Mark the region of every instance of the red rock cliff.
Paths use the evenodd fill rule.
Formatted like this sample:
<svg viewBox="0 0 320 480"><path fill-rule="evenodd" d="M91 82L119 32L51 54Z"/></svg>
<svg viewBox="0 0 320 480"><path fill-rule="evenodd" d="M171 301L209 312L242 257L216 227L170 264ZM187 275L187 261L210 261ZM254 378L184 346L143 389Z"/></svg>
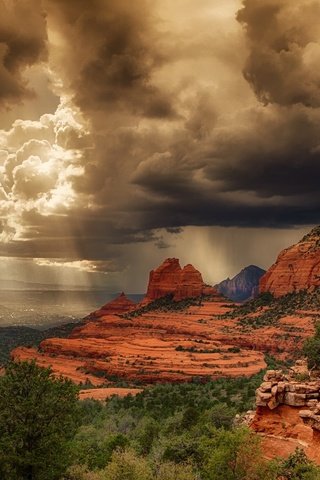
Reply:
<svg viewBox="0 0 320 480"><path fill-rule="evenodd" d="M157 269L150 271L149 282L145 301L151 301L173 293L175 301L190 297L197 297L201 295L218 295L217 291L212 287L209 287L204 284L201 273L190 264L186 265L182 270L178 259L174 258L167 258Z"/></svg>
<svg viewBox="0 0 320 480"><path fill-rule="evenodd" d="M277 297L296 291L320 287L320 226L315 228L298 243L282 251L278 257L276 262L260 280L260 292L270 292Z"/></svg>

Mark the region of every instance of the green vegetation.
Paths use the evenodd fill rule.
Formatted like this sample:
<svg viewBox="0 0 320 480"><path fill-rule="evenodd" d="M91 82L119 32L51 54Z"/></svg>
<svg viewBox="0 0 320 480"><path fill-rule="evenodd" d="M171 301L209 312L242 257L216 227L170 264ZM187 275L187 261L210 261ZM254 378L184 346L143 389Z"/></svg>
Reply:
<svg viewBox="0 0 320 480"><path fill-rule="evenodd" d="M298 292L290 293L278 298L274 298L271 293L266 293L260 294L257 298L247 302L243 305L237 306L230 312L217 316L221 319L239 318L239 323L241 327L247 327L255 329L277 324L280 319L287 315L295 314L297 310L319 310L320 300L320 287L312 292L302 290ZM250 316L254 314L256 316Z"/></svg>
<svg viewBox="0 0 320 480"><path fill-rule="evenodd" d="M320 369L320 322L317 322L315 326L315 332L314 336L306 340L303 346L303 354L307 357L308 363L308 367L311 369Z"/></svg>
<svg viewBox="0 0 320 480"><path fill-rule="evenodd" d="M121 315L121 318L131 319L152 311L170 312L175 311L182 311L186 309L191 306L200 306L203 301L208 301L212 300L212 296L204 296L187 298L182 300L178 301L173 300L173 294L170 294L155 300L144 306L131 312Z"/></svg>
<svg viewBox="0 0 320 480"><path fill-rule="evenodd" d="M320 226L318 226L314 228L307 234L302 238L301 242L312 241L316 240L314 250L318 250L316 249L320 248Z"/></svg>
<svg viewBox="0 0 320 480"><path fill-rule="evenodd" d="M185 347L181 345L178 345L174 350L179 351L204 354L225 353L240 353L241 351L242 350L238 347L230 347L226 349L217 348L211 349L201 349L194 347L196 346L189 347Z"/></svg>
<svg viewBox="0 0 320 480"><path fill-rule="evenodd" d="M21 362L23 363L11 363L7 366L6 373L0 380L0 478L7 480L54 480L58 478L68 464L70 442L76 432L78 415L77 387L69 380L54 378L50 369L44 369L39 367L34 363Z"/></svg>
<svg viewBox="0 0 320 480"><path fill-rule="evenodd" d="M44 330L40 330L22 326L0 327L0 365L8 362L10 357L10 351L19 346L33 347L37 347L44 339L54 337L63 338L67 337L76 326L82 325L82 321L78 323L72 323L64 324Z"/></svg>
<svg viewBox="0 0 320 480"><path fill-rule="evenodd" d="M260 384L262 374L251 378L221 379L214 382L203 383L157 385L149 388L135 397L113 398L106 403L90 400L78 402L76 398L76 389L69 381L53 378L50 370L37 367L34 363L8 364L7 373L0 381L0 478L6 480L277 480L320 480L320 471L299 449L286 460L265 461L263 457L259 437L245 427L237 427L234 420L236 413L245 411L252 406L255 388Z"/></svg>

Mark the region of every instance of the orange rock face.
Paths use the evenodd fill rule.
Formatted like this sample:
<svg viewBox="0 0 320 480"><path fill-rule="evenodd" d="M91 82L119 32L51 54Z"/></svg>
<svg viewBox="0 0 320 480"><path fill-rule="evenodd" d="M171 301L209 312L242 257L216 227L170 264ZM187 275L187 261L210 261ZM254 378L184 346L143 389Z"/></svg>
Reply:
<svg viewBox="0 0 320 480"><path fill-rule="evenodd" d="M278 257L276 262L260 280L260 292L270 292L276 297L306 289L312 289L316 287L320 287L320 227L316 227L297 244L282 251Z"/></svg>
<svg viewBox="0 0 320 480"><path fill-rule="evenodd" d="M204 301L199 305L193 305L181 311L149 311L130 318L122 318L116 315L105 315L73 330L69 338L51 338L42 342L39 351L25 348L13 350L12 358L34 359L42 365L51 365L55 372L64 374L77 383L91 382L106 383L111 386L115 378L124 379L130 383L141 382L145 384L167 382L188 382L195 378L210 378L250 376L265 368L264 353L269 353L283 359L300 348L305 338L313 334L314 328L314 314L284 316L276 325L257 329L243 328L238 318L221 319L217 316L227 312L231 309L224 302Z"/></svg>
<svg viewBox="0 0 320 480"><path fill-rule="evenodd" d="M146 298L145 300L148 302L165 296L171 294L173 295L173 299L177 301L185 298L194 297L198 297L202 295L214 295L218 296L218 292L215 289L204 284L201 273L190 264L186 265L182 270L178 259L172 258L167 258L157 269L150 271L149 281Z"/></svg>
<svg viewBox="0 0 320 480"><path fill-rule="evenodd" d="M126 297L123 291L118 297L103 306L98 310L94 312L91 316L97 318L109 314L122 314L127 313L135 309L137 305L133 301Z"/></svg>
<svg viewBox="0 0 320 480"><path fill-rule="evenodd" d="M304 450L307 456L318 464L320 464L320 434L304 423L299 415L299 408L282 405L274 410L270 410L266 407L258 407L253 423L251 424L251 428L262 436L262 447L266 458L271 459L279 456L285 458L294 452L296 448L300 448Z"/></svg>

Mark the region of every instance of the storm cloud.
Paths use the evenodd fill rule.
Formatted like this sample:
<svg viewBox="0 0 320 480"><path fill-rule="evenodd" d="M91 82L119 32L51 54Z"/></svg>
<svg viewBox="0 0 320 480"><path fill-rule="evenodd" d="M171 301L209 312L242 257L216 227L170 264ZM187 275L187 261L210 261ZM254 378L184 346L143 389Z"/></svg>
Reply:
<svg viewBox="0 0 320 480"><path fill-rule="evenodd" d="M144 245L167 252L188 227L290 228L317 224L320 220L320 197L318 183L320 176L320 76L318 66L320 58L319 4L315 1L259 0L200 1L138 0L134 2L105 0L25 0L6 7L0 26L2 53L0 80L4 74L13 93L0 89L0 104L7 105L31 95L23 75L28 67L38 64L43 78L50 78L51 89L60 100L58 108L43 115L37 120L17 119L9 129L0 130L1 185L0 214L0 255L27 258L40 258L38 265L45 265L48 258L55 266L64 265L89 271L124 271L129 261L127 252ZM30 12L30 23L23 22L26 12Z"/></svg>
<svg viewBox="0 0 320 480"><path fill-rule="evenodd" d="M47 47L46 41L47 39L45 13L42 9L40 0L14 0L9 2L5 0L1 0L0 5L1 10L0 23L0 107L8 107L11 103L15 103L20 101L24 98L35 94L30 89L24 76L25 70L35 64L46 59Z"/></svg>
<svg viewBox="0 0 320 480"><path fill-rule="evenodd" d="M308 107L320 107L320 76L318 67L320 59L320 28L318 20L320 13L320 3L316 0L297 0L293 2L289 0L265 0L261 2L254 0L244 0L243 7L238 13L237 18L245 27L250 53L244 71L245 78L249 81L258 97L264 103L276 103L282 105L302 104Z"/></svg>

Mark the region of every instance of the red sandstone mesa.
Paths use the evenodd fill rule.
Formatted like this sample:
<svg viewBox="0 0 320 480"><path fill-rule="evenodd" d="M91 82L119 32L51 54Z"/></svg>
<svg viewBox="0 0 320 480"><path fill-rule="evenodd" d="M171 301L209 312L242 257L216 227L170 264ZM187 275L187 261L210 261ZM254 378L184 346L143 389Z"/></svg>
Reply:
<svg viewBox="0 0 320 480"><path fill-rule="evenodd" d="M169 294L173 294L173 299L177 301L185 298L196 297L203 295L219 295L217 291L212 287L206 285L203 281L201 273L190 264L187 265L182 269L178 259L174 258L168 258L156 269L150 272L148 288L145 300L147 302L160 298Z"/></svg>
<svg viewBox="0 0 320 480"><path fill-rule="evenodd" d="M260 292L270 292L276 297L284 295L288 293L294 292L305 289L310 290L316 287L320 287L320 227L316 227L298 243L282 251L278 257L276 262L260 280Z"/></svg>

